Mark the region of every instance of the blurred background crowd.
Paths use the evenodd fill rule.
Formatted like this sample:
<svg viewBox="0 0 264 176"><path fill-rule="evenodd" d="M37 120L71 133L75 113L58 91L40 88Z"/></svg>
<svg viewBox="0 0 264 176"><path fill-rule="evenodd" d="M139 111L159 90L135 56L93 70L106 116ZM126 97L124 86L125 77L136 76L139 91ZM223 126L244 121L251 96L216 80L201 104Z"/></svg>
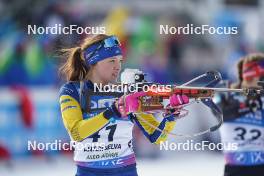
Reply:
<svg viewBox="0 0 264 176"><path fill-rule="evenodd" d="M121 42L125 57L123 68L137 68L142 70L146 73L149 80L161 83L173 83L180 84L208 70L217 70L221 72L224 78L235 81L236 67L235 63L245 54L264 51L264 38L262 31L264 24L264 2L259 0L180 0L174 1L166 0L126 1L122 0L110 1L72 0L60 1L50 0L46 1L34 0L23 0L19 1L9 0L1 0L0 5L0 160L8 161L15 158L31 156L53 155L54 151L47 152L39 151L31 152L27 150L27 143L29 139L45 142L57 139L64 141L69 140L61 120L58 99L58 89L64 81L58 76L58 68L63 60L58 57L58 51L63 48L68 48L75 45L88 35L83 34L61 35L46 34L40 35L27 34L27 25L48 26L59 24L66 26L73 24L84 27L89 26L105 26L108 34L114 34L118 36ZM238 35L212 35L208 34L200 35L193 34L187 35L182 34L166 35L160 35L159 28L161 24L173 26L185 26L190 23L197 27L206 24L213 26L238 26ZM146 148L140 153L149 152ZM67 153L65 150L56 153ZM198 131L200 127L195 127Z"/></svg>

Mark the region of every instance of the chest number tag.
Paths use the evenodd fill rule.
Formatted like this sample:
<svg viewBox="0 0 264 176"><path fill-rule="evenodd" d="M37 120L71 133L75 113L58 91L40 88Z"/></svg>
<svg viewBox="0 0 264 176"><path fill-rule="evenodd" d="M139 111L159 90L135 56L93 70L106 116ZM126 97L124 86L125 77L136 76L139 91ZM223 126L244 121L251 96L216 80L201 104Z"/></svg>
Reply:
<svg viewBox="0 0 264 176"><path fill-rule="evenodd" d="M108 137L108 142L112 142L113 141L113 137L117 127L117 124L113 124L115 125L108 126L105 128L108 132L109 130ZM100 137L99 133L101 130L95 133L91 136L88 138L92 138L94 140L91 142L98 142L98 140L101 136Z"/></svg>

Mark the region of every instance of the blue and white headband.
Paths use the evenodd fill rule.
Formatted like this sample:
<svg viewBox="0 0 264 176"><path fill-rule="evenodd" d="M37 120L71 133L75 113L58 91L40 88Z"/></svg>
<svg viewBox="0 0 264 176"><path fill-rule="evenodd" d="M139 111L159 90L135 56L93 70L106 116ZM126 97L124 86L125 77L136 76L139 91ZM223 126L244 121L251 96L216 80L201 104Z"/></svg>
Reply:
<svg viewBox="0 0 264 176"><path fill-rule="evenodd" d="M107 58L116 56L121 55L122 55L122 52L120 47L120 43L117 37L115 36L111 36L101 41L90 46L84 50L84 55L85 63L88 65L92 65L98 62Z"/></svg>

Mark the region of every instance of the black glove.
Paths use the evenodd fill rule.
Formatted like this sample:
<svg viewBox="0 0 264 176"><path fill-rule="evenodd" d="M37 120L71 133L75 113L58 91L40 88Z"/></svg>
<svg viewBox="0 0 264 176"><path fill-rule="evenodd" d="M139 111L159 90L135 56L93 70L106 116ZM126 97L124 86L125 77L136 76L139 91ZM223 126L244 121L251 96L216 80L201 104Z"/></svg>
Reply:
<svg viewBox="0 0 264 176"><path fill-rule="evenodd" d="M221 99L220 103L218 105L222 110L224 118L224 121L227 121L232 120L236 118L241 116L242 115L240 110L241 108L240 104L241 105L239 101L235 99L234 98L232 95L228 95L222 94L220 95Z"/></svg>

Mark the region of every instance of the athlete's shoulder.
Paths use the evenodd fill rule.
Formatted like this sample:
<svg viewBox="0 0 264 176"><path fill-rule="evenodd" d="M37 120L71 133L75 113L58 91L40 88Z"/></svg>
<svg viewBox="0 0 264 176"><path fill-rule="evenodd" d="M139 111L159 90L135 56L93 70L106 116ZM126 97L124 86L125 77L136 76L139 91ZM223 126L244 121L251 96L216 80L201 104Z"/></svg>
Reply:
<svg viewBox="0 0 264 176"><path fill-rule="evenodd" d="M60 97L66 95L70 96L77 100L78 102L79 100L79 95L78 90L80 86L80 83L78 82L66 82L66 83L62 85L60 89L59 94Z"/></svg>

